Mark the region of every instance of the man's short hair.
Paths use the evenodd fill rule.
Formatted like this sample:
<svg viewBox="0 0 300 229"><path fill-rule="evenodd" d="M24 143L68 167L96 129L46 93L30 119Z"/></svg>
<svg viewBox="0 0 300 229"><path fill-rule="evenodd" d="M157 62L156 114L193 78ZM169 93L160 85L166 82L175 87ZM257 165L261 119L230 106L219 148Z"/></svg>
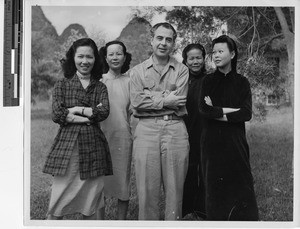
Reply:
<svg viewBox="0 0 300 229"><path fill-rule="evenodd" d="M174 39L174 42L177 37L177 33L173 26L170 24L166 22L161 22L163 23L158 23L154 25L151 29L151 36L154 37L155 32L158 28L162 26L163 27L167 29L171 29L173 32L173 41Z"/></svg>

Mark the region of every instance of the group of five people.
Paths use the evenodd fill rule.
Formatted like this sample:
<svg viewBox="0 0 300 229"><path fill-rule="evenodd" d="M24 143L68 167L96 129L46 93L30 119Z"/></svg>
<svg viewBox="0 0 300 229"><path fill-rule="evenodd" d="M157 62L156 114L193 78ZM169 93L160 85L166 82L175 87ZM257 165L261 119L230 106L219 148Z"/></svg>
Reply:
<svg viewBox="0 0 300 229"><path fill-rule="evenodd" d="M79 39L71 46L62 65L65 77L57 81L53 91L53 121L59 124L60 128L48 155L43 171L54 176L47 219L62 219L66 214L81 213L84 219L104 219L104 195L118 198L117 218L124 220L127 214L130 195L131 160L134 164L139 211L138 220L160 220L161 189L163 186L165 201L164 220L181 220L187 213L195 213L203 219L210 220L258 220L258 212L249 159L249 150L245 133L245 121L251 120L251 92L248 80L236 72L237 56L238 54L236 44L230 37L223 35L213 40L212 47L212 58L217 68L214 73L207 74L205 68L205 48L199 44L189 44L183 51L183 64L171 57L177 34L172 25L164 22L153 26L151 32L151 42L153 53L148 59L129 70L131 56L122 42L118 41L109 42L98 51L94 41L88 38Z"/></svg>

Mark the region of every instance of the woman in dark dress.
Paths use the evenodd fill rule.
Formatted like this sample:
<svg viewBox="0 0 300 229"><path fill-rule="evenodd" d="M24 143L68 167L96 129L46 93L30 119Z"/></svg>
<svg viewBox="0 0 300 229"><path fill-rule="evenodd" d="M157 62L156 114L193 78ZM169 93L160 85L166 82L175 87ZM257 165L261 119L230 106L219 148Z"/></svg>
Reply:
<svg viewBox="0 0 300 229"><path fill-rule="evenodd" d="M184 49L182 54L183 62L189 69L189 86L186 105L188 115L184 119L189 136L190 149L189 154L189 166L184 186L183 201L182 214L184 216L190 213L197 214L193 216L200 216L201 218L205 218L204 189L201 171L200 154L200 140L202 129L203 118L199 115L199 98L202 81L205 75L205 57L206 53L204 47L199 44L189 44Z"/></svg>
<svg viewBox="0 0 300 229"><path fill-rule="evenodd" d="M249 159L249 147L246 139L245 126L245 121L249 121L252 116L252 99L250 87L248 80L244 77L236 72L237 58L238 54L235 42L229 36L223 35L213 40L212 46L213 48L212 58L217 68L215 72L207 76L203 81L200 98L200 107L199 111L204 118L204 126L201 138L201 151L202 169L204 178L206 198L205 197L207 220L225 220L254 221L258 220L258 210L254 191L252 174Z"/></svg>

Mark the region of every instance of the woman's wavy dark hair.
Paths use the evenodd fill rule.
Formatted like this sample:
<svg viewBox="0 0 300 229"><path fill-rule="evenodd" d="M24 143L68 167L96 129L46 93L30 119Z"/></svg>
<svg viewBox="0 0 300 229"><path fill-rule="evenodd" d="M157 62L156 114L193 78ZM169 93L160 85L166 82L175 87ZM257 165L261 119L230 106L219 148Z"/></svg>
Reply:
<svg viewBox="0 0 300 229"><path fill-rule="evenodd" d="M213 48L215 44L220 43L226 43L228 47L230 52L235 52L235 56L234 57L231 61L231 69L236 72L237 68L237 63L238 53L237 46L234 40L228 36L226 35L222 35L216 38L212 41L212 48Z"/></svg>
<svg viewBox="0 0 300 229"><path fill-rule="evenodd" d="M121 69L121 72L122 74L126 72L130 69L130 63L132 59L131 54L127 52L126 46L125 46L123 42L116 40L108 42L108 43L104 46L99 49L100 62L101 62L103 74L108 72L109 71L109 67L107 62L106 59L107 54L107 50L110 45L118 44L118 45L122 46L124 56L126 58L124 63Z"/></svg>
<svg viewBox="0 0 300 229"><path fill-rule="evenodd" d="M99 59L98 49L95 43L92 39L88 38L82 38L77 40L76 40L69 49L66 54L66 59L62 61L62 67L64 74L65 77L69 79L73 77L77 70L74 59L74 57L78 47L87 46L92 48L94 53L95 61L93 68L91 72L91 78L98 80L102 77L102 71L100 63L99 65L100 57Z"/></svg>
<svg viewBox="0 0 300 229"><path fill-rule="evenodd" d="M190 50L197 49L201 51L203 58L205 61L206 52L204 47L200 44L196 43L194 43L187 45L183 50L182 55L183 59L182 63L186 65L187 59L187 54ZM201 70L202 73L205 73L206 71L205 64L204 64L202 69Z"/></svg>

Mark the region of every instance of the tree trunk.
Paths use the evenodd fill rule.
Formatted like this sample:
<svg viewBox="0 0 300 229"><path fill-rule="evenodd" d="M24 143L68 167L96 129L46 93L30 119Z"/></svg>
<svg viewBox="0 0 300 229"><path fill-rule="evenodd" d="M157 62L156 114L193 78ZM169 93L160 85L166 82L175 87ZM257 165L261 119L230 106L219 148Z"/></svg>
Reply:
<svg viewBox="0 0 300 229"><path fill-rule="evenodd" d="M281 8L282 7L274 7L277 16L281 26L283 34L284 34L284 38L287 49L288 57L288 72L289 70L288 77L288 83L289 87L290 101L293 108L294 108L294 50L295 45L294 42L294 33L290 31L286 18ZM293 17L292 20L294 20Z"/></svg>

